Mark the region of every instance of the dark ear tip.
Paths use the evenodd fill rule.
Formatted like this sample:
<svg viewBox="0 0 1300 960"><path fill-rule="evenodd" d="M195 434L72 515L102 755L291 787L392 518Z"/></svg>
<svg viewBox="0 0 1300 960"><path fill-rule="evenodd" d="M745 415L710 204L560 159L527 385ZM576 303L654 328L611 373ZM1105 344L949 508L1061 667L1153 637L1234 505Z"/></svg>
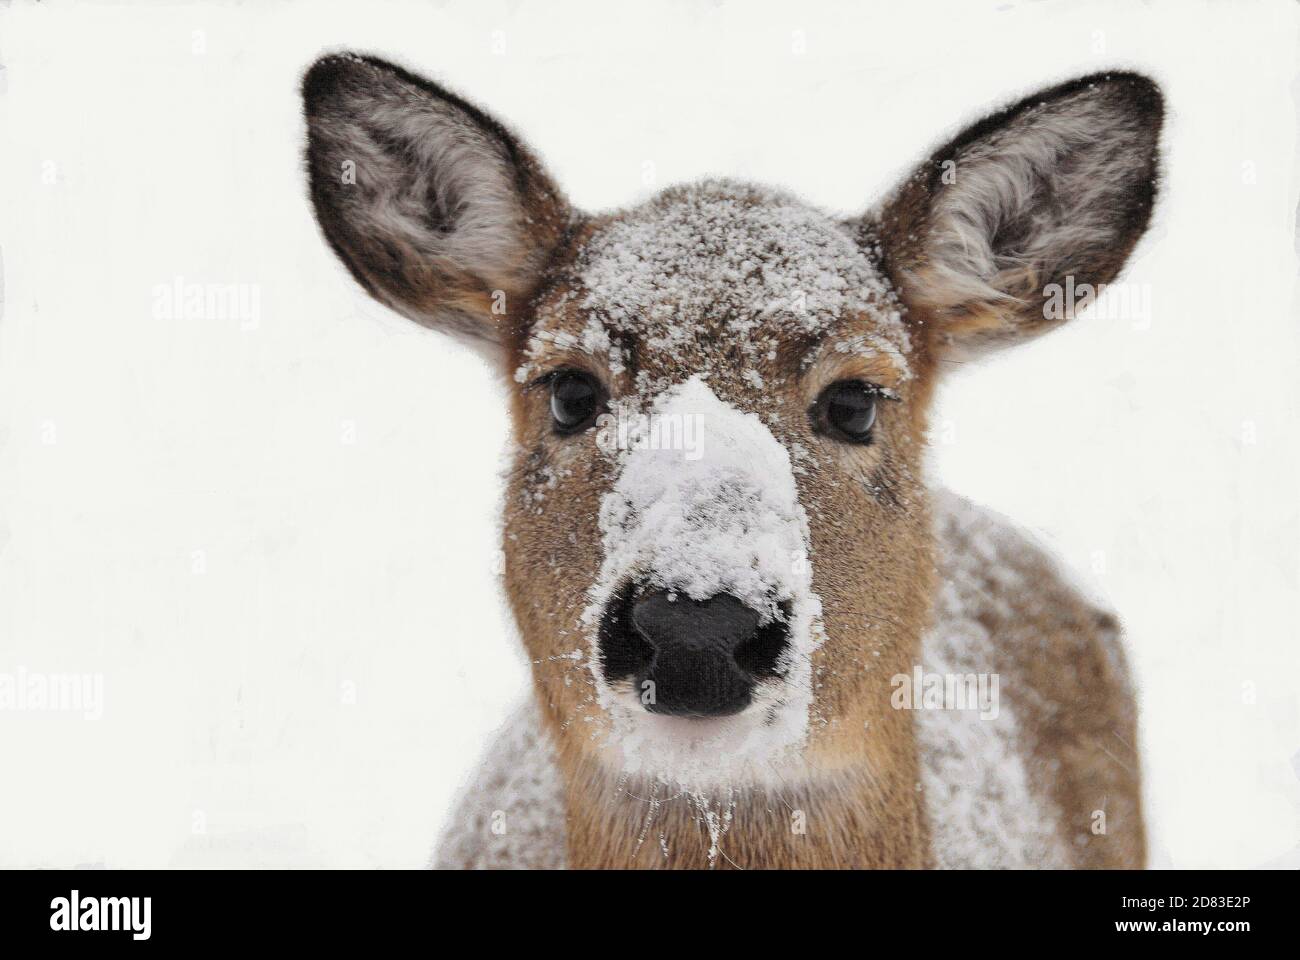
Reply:
<svg viewBox="0 0 1300 960"><path fill-rule="evenodd" d="M315 113L315 106L331 99L350 84L372 78L379 74L402 75L401 69L380 59L350 52L323 55L315 61L304 74L301 84L301 94L309 114Z"/></svg>
<svg viewBox="0 0 1300 960"><path fill-rule="evenodd" d="M1127 102L1135 111L1156 122L1160 121L1164 113L1164 97L1160 87L1153 79L1143 74L1132 72L1118 72L1106 75L1106 79L1120 91Z"/></svg>
<svg viewBox="0 0 1300 960"><path fill-rule="evenodd" d="M1158 83L1147 75L1131 71L1108 71L1084 76L1069 82L1049 92L1043 99L1049 99L1081 92L1086 89L1092 89L1111 98L1155 126L1162 122L1164 111L1164 96Z"/></svg>
<svg viewBox="0 0 1300 960"><path fill-rule="evenodd" d="M333 54L318 58L304 74L301 84L301 94L305 103L309 108L334 94L344 84L354 68L351 56L346 54Z"/></svg>

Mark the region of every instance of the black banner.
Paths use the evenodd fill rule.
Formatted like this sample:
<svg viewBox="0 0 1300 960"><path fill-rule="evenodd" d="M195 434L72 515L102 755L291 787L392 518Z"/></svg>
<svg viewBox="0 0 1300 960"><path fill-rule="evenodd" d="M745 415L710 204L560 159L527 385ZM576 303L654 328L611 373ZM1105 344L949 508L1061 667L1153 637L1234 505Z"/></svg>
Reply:
<svg viewBox="0 0 1300 960"><path fill-rule="evenodd" d="M537 933L570 925L585 932L606 925L628 941L682 935L678 922L694 928L705 915L728 920L729 938L742 929L741 939L781 927L829 933L832 927L870 943L875 936L942 949L989 943L990 936L1034 935L1039 943L1081 944L1131 941L1182 946L1195 941L1230 947L1258 935L1287 936L1292 929L1295 873L1204 871L1128 873L690 873L482 873L310 871L10 871L0 873L0 937L7 946L53 946L68 940L93 949L111 943L133 949L152 944L244 947L252 945L403 945L422 938L435 950L449 933L482 936L491 942L514 931Z"/></svg>

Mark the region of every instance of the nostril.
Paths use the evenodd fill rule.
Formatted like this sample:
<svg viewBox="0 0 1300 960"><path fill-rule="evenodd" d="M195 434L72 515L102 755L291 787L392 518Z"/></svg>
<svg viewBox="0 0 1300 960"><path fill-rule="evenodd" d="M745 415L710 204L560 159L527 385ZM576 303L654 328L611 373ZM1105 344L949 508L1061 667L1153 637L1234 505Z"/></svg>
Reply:
<svg viewBox="0 0 1300 960"><path fill-rule="evenodd" d="M604 675L610 680L632 677L643 671L654 658L654 650L634 627L632 617L635 599L632 587L627 587L614 597L606 609L600 623L599 634L599 649Z"/></svg>
<svg viewBox="0 0 1300 960"><path fill-rule="evenodd" d="M759 628L733 652L736 662L745 672L757 678L775 677L782 673L778 669L782 654L788 645L789 635L789 613L788 604L781 604L781 619L773 618Z"/></svg>

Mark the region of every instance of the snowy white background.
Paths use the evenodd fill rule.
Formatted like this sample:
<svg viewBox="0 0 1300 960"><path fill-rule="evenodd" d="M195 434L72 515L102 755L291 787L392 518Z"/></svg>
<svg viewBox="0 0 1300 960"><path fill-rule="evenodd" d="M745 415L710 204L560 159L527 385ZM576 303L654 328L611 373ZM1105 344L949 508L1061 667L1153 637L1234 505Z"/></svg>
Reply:
<svg viewBox="0 0 1300 960"><path fill-rule="evenodd" d="M657 5L480 3L93 7L58 2L0 12L0 244L4 282L0 342L0 671L101 672L106 686L103 719L39 712L0 712L0 865L420 865L488 734L525 688L526 670L496 593L494 518L506 423L500 391L473 355L366 302L319 239L303 192L297 76L321 50L348 46L384 55L450 84L507 121L536 147L579 206L621 206L673 182L713 172L783 185L834 211L860 210L943 134L988 106L1063 77L1120 64L1154 73L1169 95L1168 176L1156 223L1127 276L1151 290L1151 321L1094 318L952 379L939 397L933 466L940 481L1023 522L1123 616L1140 685L1153 860L1161 866L1295 864L1300 812L1300 452L1295 249L1297 12L1294 4L883 4L876 8L731 2ZM183 282L245 285L259 297L257 321L155 317L155 287Z"/></svg>

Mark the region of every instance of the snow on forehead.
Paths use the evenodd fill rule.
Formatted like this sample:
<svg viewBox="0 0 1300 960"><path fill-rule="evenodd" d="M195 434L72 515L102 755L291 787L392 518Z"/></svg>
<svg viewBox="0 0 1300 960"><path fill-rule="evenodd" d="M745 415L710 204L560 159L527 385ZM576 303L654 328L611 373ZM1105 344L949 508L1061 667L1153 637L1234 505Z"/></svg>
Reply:
<svg viewBox="0 0 1300 960"><path fill-rule="evenodd" d="M742 339L760 325L814 335L828 332L836 321L860 313L873 318L882 347L895 356L908 350L906 331L890 286L846 230L820 212L781 192L722 182L709 182L667 193L599 229L587 243L577 267L586 294L582 304L611 331L635 331L652 345L671 346L705 324L723 327Z"/></svg>

